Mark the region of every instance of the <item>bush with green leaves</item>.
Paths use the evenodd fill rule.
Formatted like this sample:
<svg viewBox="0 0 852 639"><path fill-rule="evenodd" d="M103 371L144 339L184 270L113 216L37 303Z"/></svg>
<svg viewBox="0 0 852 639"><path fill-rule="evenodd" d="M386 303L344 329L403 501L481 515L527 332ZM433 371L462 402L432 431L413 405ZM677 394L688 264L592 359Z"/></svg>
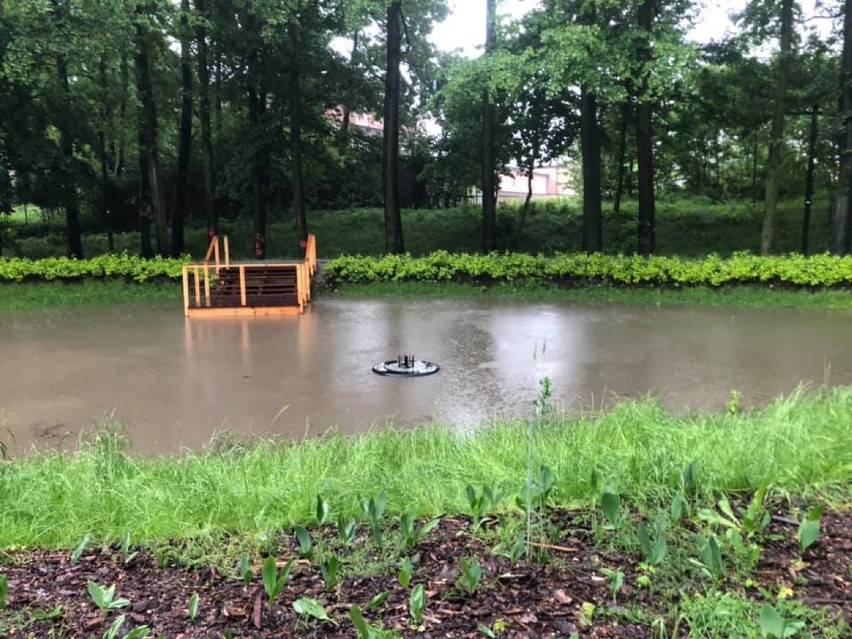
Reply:
<svg viewBox="0 0 852 639"><path fill-rule="evenodd" d="M181 278L182 268L190 258L181 259L161 258L146 259L124 253L102 255L90 259L58 258L50 258L35 260L24 258L0 258L0 282L43 281L95 279L123 279L141 283L153 280L177 280Z"/></svg>
<svg viewBox="0 0 852 639"><path fill-rule="evenodd" d="M847 288L852 286L852 257L840 257L824 254L805 256L794 254L783 256L758 256L747 253L737 253L728 259L713 254L701 259L687 259L663 256L642 257L637 255L573 254L558 254L552 257L523 254L452 254L445 251L437 251L419 259L408 255L389 255L382 257L342 256L329 262L324 269L325 276L331 285L403 281L457 282L480 284L525 281L538 281L569 286L598 285L677 288L701 286L713 288L742 285L811 289L830 288Z"/></svg>

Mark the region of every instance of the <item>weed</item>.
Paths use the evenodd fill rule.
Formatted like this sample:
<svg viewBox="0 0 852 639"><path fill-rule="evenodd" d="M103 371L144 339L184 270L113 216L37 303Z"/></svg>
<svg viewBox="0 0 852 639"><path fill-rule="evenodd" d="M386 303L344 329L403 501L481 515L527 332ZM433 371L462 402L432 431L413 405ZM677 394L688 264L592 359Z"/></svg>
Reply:
<svg viewBox="0 0 852 639"><path fill-rule="evenodd" d="M820 521L823 511L822 507L817 506L810 509L806 516L802 520L799 525L798 532L798 544L800 555L803 555L817 540L820 534Z"/></svg>
<svg viewBox="0 0 852 639"><path fill-rule="evenodd" d="M423 538L440 523L440 518L434 518L426 522L419 530L416 526L416 520L414 512L408 511L400 515L400 529L404 538L405 548L410 549L415 547L419 541Z"/></svg>
<svg viewBox="0 0 852 639"><path fill-rule="evenodd" d="M580 616L579 621L581 626L585 627L589 627L593 625L596 611L596 605L590 602L583 602L581 606Z"/></svg>
<svg viewBox="0 0 852 639"><path fill-rule="evenodd" d="M410 558L406 557L401 564L399 574L399 582L403 589L408 589L410 584L413 571L413 567Z"/></svg>
<svg viewBox="0 0 852 639"><path fill-rule="evenodd" d="M536 416L540 418L555 413L555 406L553 402L553 394L552 381L549 377L545 377L539 381L540 389L539 394L534 403Z"/></svg>
<svg viewBox="0 0 852 639"><path fill-rule="evenodd" d="M293 563L291 559L279 574L275 556L269 556L265 561L262 568L262 578L264 590L268 598L268 603L270 608L273 606L275 598L279 595L288 582Z"/></svg>
<svg viewBox="0 0 852 639"><path fill-rule="evenodd" d="M341 562L337 556L332 555L320 562L320 570L325 584L326 590L331 591L340 583L341 576L340 575Z"/></svg>
<svg viewBox="0 0 852 639"><path fill-rule="evenodd" d="M620 570L614 570L607 568L603 568L602 571L605 577L606 581L614 602L622 588L624 583L624 573Z"/></svg>
<svg viewBox="0 0 852 639"><path fill-rule="evenodd" d="M7 600L8 592L8 579L6 574L0 574L0 610L5 609Z"/></svg>
<svg viewBox="0 0 852 639"><path fill-rule="evenodd" d="M796 635L799 631L805 627L805 622L796 622L785 620L781 613L768 604L764 604L760 612L759 622L761 633L764 639L785 639Z"/></svg>
<svg viewBox="0 0 852 639"><path fill-rule="evenodd" d="M387 493L383 492L374 498L372 497L367 501L362 502L362 509L370 524L374 540L380 548L383 544L381 525L381 521L384 515L388 501Z"/></svg>
<svg viewBox="0 0 852 639"><path fill-rule="evenodd" d="M123 608L130 605L130 601L122 598L114 599L115 591L115 585L104 587L99 585L92 581L88 581L87 586L89 593L96 606L103 612L107 612L111 610Z"/></svg>
<svg viewBox="0 0 852 639"><path fill-rule="evenodd" d="M741 407L743 396L741 392L733 389L730 393L729 398L725 405L726 412L729 416L733 416L737 414L741 411Z"/></svg>
<svg viewBox="0 0 852 639"><path fill-rule="evenodd" d="M188 608L188 615L190 620L194 622L196 618L198 613L199 603L199 595L195 591L189 601Z"/></svg>
<svg viewBox="0 0 852 639"><path fill-rule="evenodd" d="M422 623L423 617L423 612L425 608L426 600L425 590L423 584L418 584L411 591L409 599L409 611L413 624L419 627Z"/></svg>
<svg viewBox="0 0 852 639"><path fill-rule="evenodd" d="M712 579L717 579L721 577L724 571L724 567L721 556L721 551L715 536L711 535L708 538L698 534L696 538L698 544L700 560L689 560L693 563L701 568L704 574Z"/></svg>
<svg viewBox="0 0 852 639"><path fill-rule="evenodd" d="M478 588L480 584L482 573L481 563L475 558L460 558L460 579L463 589L470 595L474 594Z"/></svg>
<svg viewBox="0 0 852 639"><path fill-rule="evenodd" d="M247 554L243 553L240 558L240 562L238 570L239 572L239 578L243 581L245 586L248 587L251 583L254 576L254 572L251 566L249 558Z"/></svg>

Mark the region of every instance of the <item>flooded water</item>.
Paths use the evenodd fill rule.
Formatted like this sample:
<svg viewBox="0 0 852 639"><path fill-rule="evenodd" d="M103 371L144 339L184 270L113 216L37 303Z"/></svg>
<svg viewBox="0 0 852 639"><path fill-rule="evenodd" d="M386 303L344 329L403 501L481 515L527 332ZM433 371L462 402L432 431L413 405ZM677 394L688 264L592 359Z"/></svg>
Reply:
<svg viewBox="0 0 852 639"><path fill-rule="evenodd" d="M852 314L838 312L625 306L509 302L490 300L393 301L319 299L300 317L244 319L184 319L179 304L50 310L0 314L0 438L16 453L31 447L73 446L81 432L95 431L106 414L124 421L135 451L157 453L204 445L218 429L297 438L316 435L335 425L346 434L391 421L402 427L435 421L465 428L494 417L531 414L541 378L551 378L556 401L571 409L653 394L671 409L722 408L733 388L742 392L745 405L758 405L794 389L800 382L846 384L852 380ZM439 374L424 378L386 378L371 373L371 365L407 352L442 365Z"/></svg>

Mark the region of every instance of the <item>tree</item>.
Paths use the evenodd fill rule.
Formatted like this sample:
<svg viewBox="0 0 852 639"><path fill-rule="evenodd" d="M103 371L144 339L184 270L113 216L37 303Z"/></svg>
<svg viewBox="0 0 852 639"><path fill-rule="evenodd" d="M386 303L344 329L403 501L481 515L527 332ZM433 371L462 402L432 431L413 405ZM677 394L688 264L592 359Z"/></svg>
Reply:
<svg viewBox="0 0 852 639"><path fill-rule="evenodd" d="M383 119L383 185L385 224L385 248L388 253L404 253L404 246L399 198L399 129L400 67L403 21L401 0L392 0L387 7L387 46L385 88Z"/></svg>
<svg viewBox="0 0 852 639"><path fill-rule="evenodd" d="M181 107L179 145L173 213L172 218L172 232L171 255L178 258L184 251L184 221L187 214L187 204L190 186L190 169L193 113L192 78L193 80L190 46L191 36L189 28L189 0L181 0L178 31L180 36L181 54Z"/></svg>
<svg viewBox="0 0 852 639"><path fill-rule="evenodd" d="M831 244L831 251L838 255L847 255L850 250L850 231L852 216L850 209L852 205L852 0L844 1L842 70L841 74L842 122L843 127L840 148L840 171L833 217Z"/></svg>
<svg viewBox="0 0 852 639"><path fill-rule="evenodd" d="M638 23L640 31L638 52L639 68L639 80L637 90L636 126L638 177L639 223L638 253L644 256L649 256L655 252L656 244L655 221L654 166L653 133L652 128L653 107L649 93L649 75L651 71L650 65L652 58L651 41L658 0L643 0L638 10Z"/></svg>
<svg viewBox="0 0 852 639"><path fill-rule="evenodd" d="M482 199L483 221L483 250L487 253L496 249L496 206L497 184L496 168L494 158L494 138L496 123L496 108L490 89L486 86L483 96L482 141ZM486 0L486 29L485 56L493 55L495 46L496 14L496 0Z"/></svg>

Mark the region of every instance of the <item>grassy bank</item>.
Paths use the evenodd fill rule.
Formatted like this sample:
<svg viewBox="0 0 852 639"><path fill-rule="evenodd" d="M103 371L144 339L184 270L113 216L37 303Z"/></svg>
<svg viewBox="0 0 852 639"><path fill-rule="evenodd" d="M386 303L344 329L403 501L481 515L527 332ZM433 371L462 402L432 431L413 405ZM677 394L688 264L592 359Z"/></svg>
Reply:
<svg viewBox="0 0 852 639"><path fill-rule="evenodd" d="M180 285L171 283L154 283L138 284L117 280L87 281L30 283L0 283L0 311L13 311L40 308L147 303L166 300L179 300L181 295Z"/></svg>
<svg viewBox="0 0 852 639"><path fill-rule="evenodd" d="M695 484L703 500L726 491L749 491L766 484L795 495L833 487L848 499L852 468L852 388L822 391L810 399L799 395L776 402L761 411L735 415L699 414L684 417L667 414L654 403L624 403L608 414L576 420L555 418L534 425L519 422L496 424L467 436L436 425L409 431L386 429L351 438L334 435L294 444L261 442L246 446L212 446L203 452L187 452L178 457L140 459L125 454L120 439L103 433L74 454L43 453L0 464L0 545L74 546L85 533L102 540L118 540L127 533L140 540L191 538L216 531L251 536L309 521L313 516L317 495L322 494L336 511L352 516L360 512L360 499L387 492L390 513L412 508L420 515L463 512L467 507L464 488L469 484L499 486L515 496L527 482L530 448L534 467L544 464L553 471L554 503L569 506L591 499L590 477L595 473L603 487L640 503L666 501L680 488L683 469L696 460L699 465Z"/></svg>
<svg viewBox="0 0 852 639"><path fill-rule="evenodd" d="M653 289L630 289L602 286L572 289L544 284L499 284L491 286L480 286L456 283L414 282L380 282L372 284L346 284L337 289L321 289L319 294L356 299L368 298L391 299L422 298L444 299L449 298L477 298L522 300L526 302L573 302L593 305L614 303L665 306L673 305L754 308L794 308L832 310L852 310L852 295L846 291L783 291L744 286L715 289L700 287L677 290Z"/></svg>

